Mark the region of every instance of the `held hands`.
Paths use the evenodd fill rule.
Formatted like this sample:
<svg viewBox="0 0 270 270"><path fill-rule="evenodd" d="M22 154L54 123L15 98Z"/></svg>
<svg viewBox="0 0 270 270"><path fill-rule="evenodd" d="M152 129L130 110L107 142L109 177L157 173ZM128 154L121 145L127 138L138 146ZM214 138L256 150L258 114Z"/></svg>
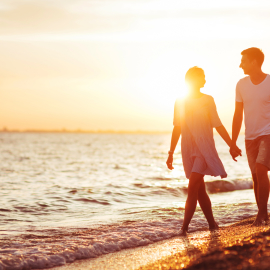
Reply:
<svg viewBox="0 0 270 270"><path fill-rule="evenodd" d="M237 162L236 157L241 156L242 156L242 152L241 149L240 149L235 145L231 145L230 149L229 151L233 159L233 160Z"/></svg>
<svg viewBox="0 0 270 270"><path fill-rule="evenodd" d="M173 169L175 168L172 166L173 160L173 155L171 154L169 154L166 164L167 164L168 169L172 170Z"/></svg>

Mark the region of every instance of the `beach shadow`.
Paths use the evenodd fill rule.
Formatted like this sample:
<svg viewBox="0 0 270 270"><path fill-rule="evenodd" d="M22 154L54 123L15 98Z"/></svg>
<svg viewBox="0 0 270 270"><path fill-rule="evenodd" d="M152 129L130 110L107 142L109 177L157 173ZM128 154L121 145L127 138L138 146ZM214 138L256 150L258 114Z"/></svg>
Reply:
<svg viewBox="0 0 270 270"><path fill-rule="evenodd" d="M218 230L210 231L210 240L209 240L207 252L211 252L214 249L221 249L222 247L222 243L220 237L221 239L221 231L220 229Z"/></svg>
<svg viewBox="0 0 270 270"><path fill-rule="evenodd" d="M213 253L218 255L221 251L222 247L222 243L220 239L221 235L221 230L216 230L214 231L205 231L197 233L192 234L182 238L183 243L186 251L186 257L182 264L180 265L185 269L193 268L192 267L193 264L200 266L199 265L203 264L204 259L203 258L209 256L207 255ZM203 269L211 269L209 268L200 268Z"/></svg>
<svg viewBox="0 0 270 270"><path fill-rule="evenodd" d="M213 231L206 231L195 233L185 236L183 236L181 240L182 240L186 254L186 255L189 259L190 260L186 261L186 266L187 266L195 261L197 261L202 257L214 251L220 252L218 251L220 251L222 247L222 243L220 239L221 235L221 230L217 230Z"/></svg>

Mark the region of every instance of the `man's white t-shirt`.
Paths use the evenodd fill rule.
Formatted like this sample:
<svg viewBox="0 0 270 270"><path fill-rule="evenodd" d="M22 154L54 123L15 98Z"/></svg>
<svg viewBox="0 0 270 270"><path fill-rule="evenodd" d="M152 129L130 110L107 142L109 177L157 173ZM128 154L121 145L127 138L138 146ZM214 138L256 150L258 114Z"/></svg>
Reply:
<svg viewBox="0 0 270 270"><path fill-rule="evenodd" d="M252 140L260 136L270 134L270 75L267 75L265 79L260 84L254 85L251 81L249 76L246 77L240 80L239 81L236 86L236 102L243 102L245 121L245 140Z"/></svg>

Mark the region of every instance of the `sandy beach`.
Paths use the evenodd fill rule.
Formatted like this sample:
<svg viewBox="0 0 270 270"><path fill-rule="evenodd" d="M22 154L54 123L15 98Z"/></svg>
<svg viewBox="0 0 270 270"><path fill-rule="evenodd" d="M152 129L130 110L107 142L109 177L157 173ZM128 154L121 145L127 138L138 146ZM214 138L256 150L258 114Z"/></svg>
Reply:
<svg viewBox="0 0 270 270"><path fill-rule="evenodd" d="M257 227L250 226L255 219L251 218L235 224L225 227L213 232L195 233L182 238L182 240L185 244L185 250L172 256L167 257L153 263L140 268L140 270L153 269L236 269L270 269L270 261L269 257L270 251L270 225Z"/></svg>
<svg viewBox="0 0 270 270"><path fill-rule="evenodd" d="M255 218L250 218L229 226L223 227L218 230L213 232L207 231L201 231L187 234L187 237L176 237L166 240L154 243L147 246L123 250L119 252L103 255L97 258L79 261L59 267L52 268L56 270L102 269L138 269L142 270L151 269L269 269L270 265L269 252L270 254L270 226L268 225L257 227L250 226Z"/></svg>

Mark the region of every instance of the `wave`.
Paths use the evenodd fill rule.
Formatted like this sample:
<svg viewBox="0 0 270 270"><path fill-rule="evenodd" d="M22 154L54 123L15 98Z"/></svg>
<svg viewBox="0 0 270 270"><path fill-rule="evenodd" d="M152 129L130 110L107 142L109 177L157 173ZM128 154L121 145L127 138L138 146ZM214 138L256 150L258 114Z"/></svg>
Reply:
<svg viewBox="0 0 270 270"><path fill-rule="evenodd" d="M252 180L248 179L243 179L241 180L214 180L205 182L206 188L209 193L217 193L234 191L239 190L251 189L253 188L253 184ZM144 183L135 183L134 186L138 188L142 189L142 191L137 191L136 194L138 195L142 192L142 196L155 195L172 195L176 197L178 197L182 195L187 193L188 186L186 185L174 186L169 186L163 185L157 186Z"/></svg>
<svg viewBox="0 0 270 270"><path fill-rule="evenodd" d="M216 180L205 182L206 188L209 193L213 193L226 192L240 190L251 189L253 188L253 184L252 180L246 179L242 179L244 180Z"/></svg>
<svg viewBox="0 0 270 270"><path fill-rule="evenodd" d="M78 198L80 199L75 199L75 201L87 202L91 203L95 203L105 205L110 205L110 203L105 200L99 200L84 198Z"/></svg>
<svg viewBox="0 0 270 270"><path fill-rule="evenodd" d="M27 269L43 269L63 265L81 259L94 258L104 254L115 252L123 249L147 245L151 243L176 236L177 232L176 228L180 229L179 224L179 219L170 219L162 221L140 222L127 221L121 224L102 226L92 229L65 229L50 231L52 230L40 231L30 234L22 235L18 237L8 237L4 239L5 245L1 246L0 251L0 269L18 270Z"/></svg>

